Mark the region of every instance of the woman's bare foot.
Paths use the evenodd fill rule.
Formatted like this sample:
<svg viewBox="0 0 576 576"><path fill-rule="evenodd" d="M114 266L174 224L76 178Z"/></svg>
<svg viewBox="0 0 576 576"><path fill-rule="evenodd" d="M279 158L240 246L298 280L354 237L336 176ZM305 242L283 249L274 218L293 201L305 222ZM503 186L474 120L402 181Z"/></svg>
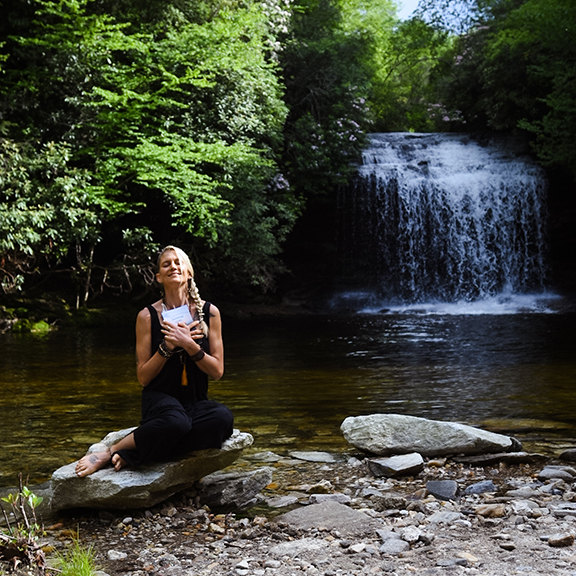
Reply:
<svg viewBox="0 0 576 576"><path fill-rule="evenodd" d="M119 471L127 465L127 463L118 453L114 453L111 458L111 462L115 470L115 471Z"/></svg>
<svg viewBox="0 0 576 576"><path fill-rule="evenodd" d="M75 469L77 476L82 477L92 474L110 463L110 452L106 451L104 452L96 452L87 454L82 458L78 462Z"/></svg>

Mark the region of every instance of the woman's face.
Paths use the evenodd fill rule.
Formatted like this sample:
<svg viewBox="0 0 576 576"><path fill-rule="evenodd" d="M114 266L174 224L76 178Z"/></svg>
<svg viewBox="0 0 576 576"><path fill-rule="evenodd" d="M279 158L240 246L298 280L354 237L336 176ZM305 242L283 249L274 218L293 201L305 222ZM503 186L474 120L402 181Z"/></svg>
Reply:
<svg viewBox="0 0 576 576"><path fill-rule="evenodd" d="M159 269L156 275L157 281L164 285L172 283L180 285L186 282L188 278L188 273L185 267L181 263L177 253L172 250L168 250L162 254L159 264Z"/></svg>

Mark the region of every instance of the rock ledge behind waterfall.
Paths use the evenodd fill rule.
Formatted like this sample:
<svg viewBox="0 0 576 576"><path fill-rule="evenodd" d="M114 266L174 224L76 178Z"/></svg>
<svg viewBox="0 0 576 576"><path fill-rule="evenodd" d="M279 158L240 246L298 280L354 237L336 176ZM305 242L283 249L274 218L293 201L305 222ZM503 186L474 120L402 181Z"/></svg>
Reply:
<svg viewBox="0 0 576 576"><path fill-rule="evenodd" d="M384 456L417 452L424 456L437 456L451 454L474 454L500 452L518 450L522 447L517 440L511 437L486 431L470 426L458 423L437 421L417 417L395 414L373 414L346 418L341 425L341 430L346 440L357 448L363 451Z"/></svg>
<svg viewBox="0 0 576 576"><path fill-rule="evenodd" d="M249 434L234 430L233 435L223 443L222 448L197 451L178 461L154 464L133 469L127 468L117 472L111 467L104 468L87 477L79 478L75 472L76 462L63 466L54 472L51 479L51 511L75 508L125 509L150 507L191 486L202 478L233 463L240 455L243 449L253 444L253 437ZM109 434L99 443L92 446L88 452L100 451L130 433L134 429L128 429Z"/></svg>

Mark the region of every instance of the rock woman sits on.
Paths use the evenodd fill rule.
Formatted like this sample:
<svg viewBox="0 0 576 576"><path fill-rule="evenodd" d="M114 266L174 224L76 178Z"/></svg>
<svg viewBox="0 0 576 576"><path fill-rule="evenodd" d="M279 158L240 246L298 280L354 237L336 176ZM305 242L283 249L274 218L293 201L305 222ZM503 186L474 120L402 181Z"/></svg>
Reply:
<svg viewBox="0 0 576 576"><path fill-rule="evenodd" d="M212 303L202 301L194 280L194 272L189 258L180 248L168 246L159 254L156 278L163 288L163 298L139 311L136 323L137 376L142 388L142 418L140 426L106 451L86 454L76 465L76 475L83 477L111 464L117 472L126 466L137 466L146 463L173 460L195 450L218 448L233 433L233 415L225 405L208 399L208 377L218 381L224 373L223 347L220 312Z"/></svg>

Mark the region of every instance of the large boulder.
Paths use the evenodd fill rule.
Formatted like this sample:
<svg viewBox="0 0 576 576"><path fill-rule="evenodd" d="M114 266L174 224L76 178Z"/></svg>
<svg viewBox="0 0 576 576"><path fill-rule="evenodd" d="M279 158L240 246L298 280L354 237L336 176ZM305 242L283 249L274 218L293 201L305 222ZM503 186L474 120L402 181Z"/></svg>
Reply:
<svg viewBox="0 0 576 576"><path fill-rule="evenodd" d="M346 440L360 450L370 453L386 456L397 454L418 453L424 456L436 456L450 454L475 454L512 451L520 449L520 443L514 438L486 431L459 423L438 421L397 414L374 414L346 418L340 426Z"/></svg>
<svg viewBox="0 0 576 576"><path fill-rule="evenodd" d="M202 478L233 463L240 455L243 449L253 444L253 437L249 434L234 430L233 435L223 443L221 449L212 449L193 452L181 460L144 466L135 469L127 468L117 472L111 467L106 467L86 477L79 478L75 472L76 462L63 466L53 473L51 481L51 511L76 508L119 509L143 508L152 506L192 486ZM133 430L132 428L108 434L101 442L90 447L89 452L97 452L113 444Z"/></svg>

